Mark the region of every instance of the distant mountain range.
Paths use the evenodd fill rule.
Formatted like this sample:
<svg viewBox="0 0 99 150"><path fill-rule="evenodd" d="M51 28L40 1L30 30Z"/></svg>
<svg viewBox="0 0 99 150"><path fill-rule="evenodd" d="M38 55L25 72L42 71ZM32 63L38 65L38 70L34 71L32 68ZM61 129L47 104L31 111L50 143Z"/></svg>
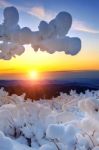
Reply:
<svg viewBox="0 0 99 150"><path fill-rule="evenodd" d="M86 86L92 88L99 88L99 78L92 79L90 78L91 79L85 78L70 78L72 79L64 80L40 80L36 81L30 80L32 81L28 80L0 80L0 87L16 86L24 86L22 85L26 86L30 86L28 85L33 86L38 84L43 85L47 85L51 84L49 85L53 84L56 85L60 85L75 86L81 86L79 87L83 86L81 87Z"/></svg>

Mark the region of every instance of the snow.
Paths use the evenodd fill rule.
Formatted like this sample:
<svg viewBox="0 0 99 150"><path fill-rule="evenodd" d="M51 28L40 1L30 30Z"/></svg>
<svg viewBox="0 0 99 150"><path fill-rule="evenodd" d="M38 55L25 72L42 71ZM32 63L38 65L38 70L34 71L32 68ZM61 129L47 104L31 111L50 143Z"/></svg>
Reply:
<svg viewBox="0 0 99 150"><path fill-rule="evenodd" d="M48 137L52 139L57 139L55 138L60 139L62 135L63 137L64 135L65 130L64 125L63 125L59 124L61 125L55 124L50 124L48 127L46 132L47 136Z"/></svg>
<svg viewBox="0 0 99 150"><path fill-rule="evenodd" d="M99 121L99 91L86 91L84 95L83 93L78 94L74 91L71 91L69 95L65 93L60 93L60 96L50 99L52 100L41 99L37 101L29 100L24 99L25 94L18 96L15 94L11 95L2 88L0 90L0 150L56 150L99 150L99 125L98 127Z"/></svg>
<svg viewBox="0 0 99 150"><path fill-rule="evenodd" d="M68 12L64 12L64 11L57 14L55 18L54 18L49 22L44 21L42 20L38 26L38 30L36 31L32 31L30 28L26 27L21 28L18 23L19 21L19 14L18 9L12 6L10 7L6 7L3 12L3 21L1 25L0 23L0 59L9 60L13 57L15 58L18 54L19 56L23 54L25 50L25 45L31 45L31 47L35 50L33 51L38 51L39 49L42 51L46 51L51 54L57 51L64 51L65 53L66 54L71 55L75 55L80 51L81 47L81 40L77 37L70 37L66 36L71 27L72 23L72 17Z"/></svg>
<svg viewBox="0 0 99 150"><path fill-rule="evenodd" d="M0 130L0 150L32 150L32 149L25 145L23 145L15 141L8 137L6 137Z"/></svg>

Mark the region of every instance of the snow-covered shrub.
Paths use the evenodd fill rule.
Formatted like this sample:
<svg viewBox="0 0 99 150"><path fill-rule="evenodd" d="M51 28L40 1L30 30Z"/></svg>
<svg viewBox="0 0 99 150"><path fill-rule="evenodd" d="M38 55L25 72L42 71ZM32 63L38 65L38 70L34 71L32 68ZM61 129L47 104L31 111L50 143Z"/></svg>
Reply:
<svg viewBox="0 0 99 150"><path fill-rule="evenodd" d="M34 101L30 99L25 100L25 94L18 96L14 94L10 96L3 88L0 91L0 140L1 144L0 145L2 150L7 150L6 145L2 144L2 143L7 141L10 148L10 150L17 150L15 149L22 150L99 150L99 126L98 128L99 120L99 91L86 91L84 95L83 93L78 94L74 91L71 91L69 95L65 93L60 93L60 96L56 97L51 100L45 100L41 99L37 101ZM5 147L1 147L4 145Z"/></svg>

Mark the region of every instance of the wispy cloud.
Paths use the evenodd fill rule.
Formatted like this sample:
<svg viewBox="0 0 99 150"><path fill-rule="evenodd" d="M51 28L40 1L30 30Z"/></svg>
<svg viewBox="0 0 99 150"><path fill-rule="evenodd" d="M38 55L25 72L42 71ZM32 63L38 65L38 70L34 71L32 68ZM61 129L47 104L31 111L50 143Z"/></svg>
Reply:
<svg viewBox="0 0 99 150"><path fill-rule="evenodd" d="M52 11L48 10L47 11L44 7L40 6L27 7L26 5L24 6L16 5L17 9L21 11L23 11L31 15L35 16L40 19L42 19L48 21L55 17L56 13ZM0 0L0 8L4 8L5 7L14 5L15 7L15 4L11 3L6 0Z"/></svg>
<svg viewBox="0 0 99 150"><path fill-rule="evenodd" d="M16 5L13 3L11 3L6 0L0 0L0 8L4 8L3 9L6 7L13 6L17 8L19 10L23 11L27 13L27 12L29 8L27 9L28 8L23 6L17 5Z"/></svg>
<svg viewBox="0 0 99 150"><path fill-rule="evenodd" d="M31 8L29 6L29 8L25 6L22 6L16 5L17 9L23 11L27 13L35 16L41 19L44 18L48 18L49 19L52 17L49 13L48 15L48 11L47 13L46 10L42 7L41 6L37 7L35 6ZM12 6L13 4L14 3L10 3L6 0L0 0L0 8L4 8L3 9L8 6ZM15 5L14 4L14 6L15 6Z"/></svg>
<svg viewBox="0 0 99 150"><path fill-rule="evenodd" d="M17 6L18 10L23 11L24 11L24 12L37 17L37 18L48 21L54 18L56 14L56 12L50 10L46 10L44 7L40 6L35 6L31 8L29 7L17 5L16 8ZM82 21L75 20L74 22L73 20L72 30L74 30L84 32L95 34L99 34L99 30L97 30L93 28L92 28L86 23ZM9 6L11 6L14 5L6 0L0 0L0 8L3 8Z"/></svg>
<svg viewBox="0 0 99 150"><path fill-rule="evenodd" d="M10 3L5 0L0 0L0 8L5 8L3 7L11 6L11 3Z"/></svg>
<svg viewBox="0 0 99 150"><path fill-rule="evenodd" d="M74 21L72 27L73 30L81 31L82 32L86 32L94 34L99 34L99 30L94 29L90 27L90 26L85 23L81 21Z"/></svg>
<svg viewBox="0 0 99 150"><path fill-rule="evenodd" d="M14 68L10 68L2 69L1 67L0 72L0 74L5 73L15 72L18 71Z"/></svg>
<svg viewBox="0 0 99 150"><path fill-rule="evenodd" d="M36 7L32 7L31 10L28 11L28 13L37 17L40 19L44 19L44 20L48 21L55 17L56 13L54 12L49 11L44 8L41 6L34 6Z"/></svg>

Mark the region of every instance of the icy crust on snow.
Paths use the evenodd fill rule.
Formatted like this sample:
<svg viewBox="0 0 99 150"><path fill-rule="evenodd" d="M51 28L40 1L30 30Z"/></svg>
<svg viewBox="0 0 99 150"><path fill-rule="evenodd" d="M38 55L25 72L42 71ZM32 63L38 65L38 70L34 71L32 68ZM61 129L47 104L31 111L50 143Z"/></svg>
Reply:
<svg viewBox="0 0 99 150"><path fill-rule="evenodd" d="M25 94L19 96L15 94L10 96L2 87L0 90L0 150L99 150L99 91L86 91L84 95L83 93L78 94L74 91L71 91L69 95L65 93L60 93L60 96L53 98L50 100L45 99L41 99L37 101L34 101L30 99L25 100Z"/></svg>

